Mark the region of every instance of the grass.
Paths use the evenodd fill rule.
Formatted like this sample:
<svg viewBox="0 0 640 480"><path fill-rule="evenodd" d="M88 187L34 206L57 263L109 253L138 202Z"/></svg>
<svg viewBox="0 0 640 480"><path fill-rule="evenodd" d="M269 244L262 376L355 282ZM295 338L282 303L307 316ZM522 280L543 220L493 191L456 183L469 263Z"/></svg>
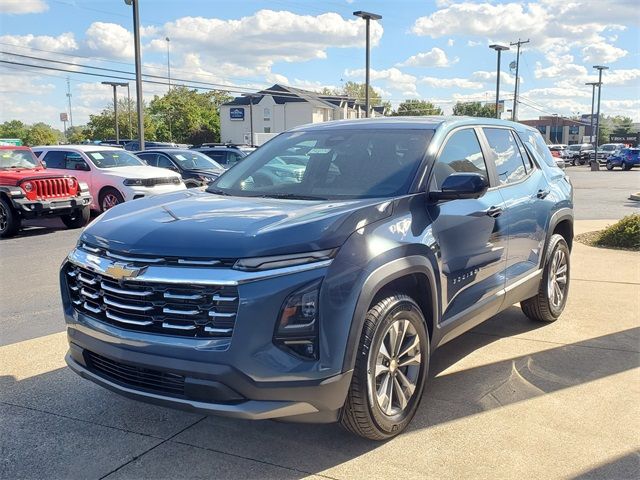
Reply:
<svg viewBox="0 0 640 480"><path fill-rule="evenodd" d="M622 249L636 251L640 251L640 214L633 214L625 217L616 223L599 232L589 232L578 236L577 240L588 245L599 247Z"/></svg>

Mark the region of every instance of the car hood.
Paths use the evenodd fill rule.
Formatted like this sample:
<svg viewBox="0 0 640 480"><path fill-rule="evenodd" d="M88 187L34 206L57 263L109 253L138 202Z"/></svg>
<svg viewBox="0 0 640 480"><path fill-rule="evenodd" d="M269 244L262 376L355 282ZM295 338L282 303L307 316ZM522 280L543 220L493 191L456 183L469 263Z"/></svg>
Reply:
<svg viewBox="0 0 640 480"><path fill-rule="evenodd" d="M142 179L174 177L180 177L177 173L168 169L142 165L138 166L125 166L102 169L103 172L111 176L125 178L138 179Z"/></svg>
<svg viewBox="0 0 640 480"><path fill-rule="evenodd" d="M106 212L83 232L81 240L93 245L126 253L173 257L212 258L230 259L306 252L338 247L356 230L391 214L392 202L385 199L371 199L340 201L310 201L222 196L192 189L124 203Z"/></svg>

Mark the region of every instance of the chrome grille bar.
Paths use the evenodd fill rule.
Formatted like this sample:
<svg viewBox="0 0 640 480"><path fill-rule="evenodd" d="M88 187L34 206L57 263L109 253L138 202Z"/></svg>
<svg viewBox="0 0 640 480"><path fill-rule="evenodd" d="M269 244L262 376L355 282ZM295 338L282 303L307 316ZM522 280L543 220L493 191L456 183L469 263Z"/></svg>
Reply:
<svg viewBox="0 0 640 480"><path fill-rule="evenodd" d="M146 326L150 325L154 322L150 320L143 321L139 320L127 319L114 314L107 310L106 313L107 318L114 320L118 322L127 324L131 325Z"/></svg>
<svg viewBox="0 0 640 480"><path fill-rule="evenodd" d="M126 304L112 300L107 297L103 297L103 301L105 305L112 306L118 308L135 311L148 312L154 308L151 306L138 306L134 305Z"/></svg>
<svg viewBox="0 0 640 480"><path fill-rule="evenodd" d="M216 295L213 295L212 300L218 302L233 302L237 300L237 297L222 296L218 294L214 294Z"/></svg>
<svg viewBox="0 0 640 480"><path fill-rule="evenodd" d="M128 290L117 288L109 285L102 281L100 285L103 290L113 293L122 295L141 296L148 296L153 295L153 291L145 290L141 291L132 289Z"/></svg>

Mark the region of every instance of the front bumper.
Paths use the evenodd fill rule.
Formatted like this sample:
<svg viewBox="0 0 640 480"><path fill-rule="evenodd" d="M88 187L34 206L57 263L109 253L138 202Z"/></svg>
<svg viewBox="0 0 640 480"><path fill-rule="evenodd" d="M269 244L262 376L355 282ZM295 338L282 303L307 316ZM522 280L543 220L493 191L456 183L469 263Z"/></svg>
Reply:
<svg viewBox="0 0 640 480"><path fill-rule="evenodd" d="M87 192L83 192L75 197L61 199L41 200L31 201L25 197L17 198L12 198L14 208L18 211L22 218L29 219L47 216L58 216L71 214L78 210L82 209L89 206L91 202L91 195Z"/></svg>

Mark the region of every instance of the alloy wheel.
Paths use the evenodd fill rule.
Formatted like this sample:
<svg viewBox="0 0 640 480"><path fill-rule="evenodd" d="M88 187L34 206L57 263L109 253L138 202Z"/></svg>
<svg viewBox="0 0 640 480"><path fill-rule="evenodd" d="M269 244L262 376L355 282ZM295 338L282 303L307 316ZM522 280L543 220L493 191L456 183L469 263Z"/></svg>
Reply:
<svg viewBox="0 0 640 480"><path fill-rule="evenodd" d="M8 216L4 206L0 203L0 232L4 232L7 229L8 225Z"/></svg>
<svg viewBox="0 0 640 480"><path fill-rule="evenodd" d="M422 361L421 356L420 340L418 334L410 321L405 319L396 319L388 328L383 337L375 359L375 369L372 375L371 384L373 395L380 409L385 415L390 417L403 412L407 406L415 391L419 376Z"/></svg>
<svg viewBox="0 0 640 480"><path fill-rule="evenodd" d="M565 252L561 250L557 250L554 255L551 263L548 277L547 294L550 302L554 308L560 308L564 300L567 285L568 273L568 267L567 258Z"/></svg>
<svg viewBox="0 0 640 480"><path fill-rule="evenodd" d="M114 207L115 206L119 203L119 199L115 195L111 193L107 193L103 198L102 207L103 210L107 210Z"/></svg>

